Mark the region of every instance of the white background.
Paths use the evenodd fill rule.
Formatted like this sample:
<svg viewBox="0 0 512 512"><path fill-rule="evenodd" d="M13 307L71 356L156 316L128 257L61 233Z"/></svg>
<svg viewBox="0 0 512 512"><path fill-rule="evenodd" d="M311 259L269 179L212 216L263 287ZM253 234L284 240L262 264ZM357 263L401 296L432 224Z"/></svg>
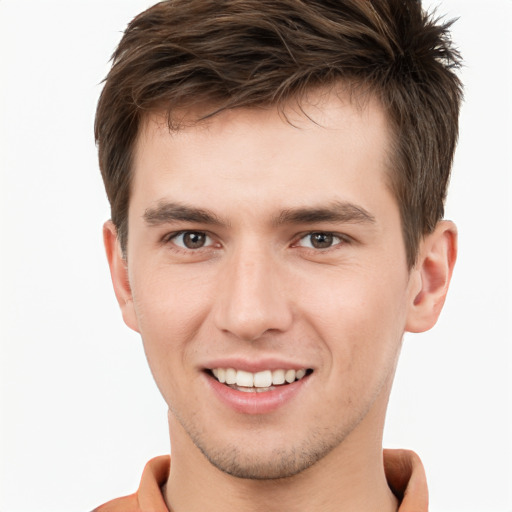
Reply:
<svg viewBox="0 0 512 512"><path fill-rule="evenodd" d="M98 169L93 134L94 111L109 58L128 21L152 1L0 0L0 375L1 381L0 512L84 512L103 502L135 490L145 461L169 450L165 407L148 371L138 336L123 325L112 291L101 241L101 224L110 215ZM461 17L452 32L465 57L466 100L461 117L461 134L446 216L456 221L460 230L460 255L446 307L439 324L429 334L407 336L390 406L384 444L390 447L411 447L420 453L428 472L432 512L512 512L512 452L511 271L511 118L512 0L444 0L438 12Z"/></svg>

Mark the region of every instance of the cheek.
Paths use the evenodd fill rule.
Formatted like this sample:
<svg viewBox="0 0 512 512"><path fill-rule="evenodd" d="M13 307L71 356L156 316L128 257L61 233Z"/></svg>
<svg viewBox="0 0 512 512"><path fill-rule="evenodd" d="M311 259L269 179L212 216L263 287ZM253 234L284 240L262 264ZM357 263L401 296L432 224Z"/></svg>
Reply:
<svg viewBox="0 0 512 512"><path fill-rule="evenodd" d="M358 380L370 379L375 374L377 379L381 369L385 372L396 359L400 347L405 325L406 313L406 282L402 279L393 278L386 276L373 276L368 273L363 273L350 279L341 277L332 280L328 293L322 292L310 293L304 309L308 311L308 321L314 326L323 342L336 371Z"/></svg>
<svg viewBox="0 0 512 512"><path fill-rule="evenodd" d="M142 274L134 273L132 288L134 305L140 331L149 365L160 388L164 388L162 379L171 381L170 376L179 374L187 365L189 355L193 349L193 343L207 313L210 294L201 279L188 277L184 273L171 268L157 269L151 272L146 269Z"/></svg>
<svg viewBox="0 0 512 512"><path fill-rule="evenodd" d="M131 278L133 297L141 327L141 331L150 332L157 335L161 334L166 340L172 332L174 339L186 337L186 332L195 327L198 321L203 315L211 293L202 273L177 266L163 265L156 266L146 265L142 272L135 272Z"/></svg>
<svg viewBox="0 0 512 512"><path fill-rule="evenodd" d="M382 329L386 330L393 325L404 323L407 293L407 280L402 276L371 271L371 266L365 268L349 269L323 276L311 274L309 279L296 291L296 295L301 297L302 308L305 314L309 312L312 319L316 318L321 320L322 326L328 329L338 328L344 331L352 329L362 335L366 332Z"/></svg>

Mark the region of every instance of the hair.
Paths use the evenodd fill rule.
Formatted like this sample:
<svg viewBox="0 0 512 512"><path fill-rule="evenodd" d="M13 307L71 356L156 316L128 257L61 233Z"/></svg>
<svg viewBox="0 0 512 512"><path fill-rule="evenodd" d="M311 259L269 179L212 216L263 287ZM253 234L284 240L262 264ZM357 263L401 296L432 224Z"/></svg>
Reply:
<svg viewBox="0 0 512 512"><path fill-rule="evenodd" d="M281 108L292 100L300 102L313 88L350 84L375 96L385 110L392 135L390 185L399 206L408 265L414 266L421 238L433 231L444 214L444 201L458 135L458 118L463 88L455 70L461 66L460 54L452 45L449 30L453 21L446 22L424 11L419 0L166 0L155 5L139 15L129 24L112 58L112 65L98 103L95 124L95 136L99 154L99 162L121 248L126 256L128 229L128 216L134 147L143 121L150 112L165 111L171 131L180 129L177 113L202 105L212 106L201 119L229 109L276 105Z"/></svg>

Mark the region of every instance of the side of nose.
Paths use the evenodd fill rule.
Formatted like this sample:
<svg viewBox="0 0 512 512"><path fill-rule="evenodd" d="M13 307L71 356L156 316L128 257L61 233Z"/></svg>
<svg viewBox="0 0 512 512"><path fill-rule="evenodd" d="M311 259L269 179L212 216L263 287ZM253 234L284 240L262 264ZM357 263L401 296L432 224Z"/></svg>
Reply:
<svg viewBox="0 0 512 512"><path fill-rule="evenodd" d="M290 326L293 319L293 314L282 271L270 252L256 249L251 251L240 250L227 261L218 282L218 292L214 315L215 326L224 332L228 332L242 340L254 341L261 337L268 332L285 332Z"/></svg>

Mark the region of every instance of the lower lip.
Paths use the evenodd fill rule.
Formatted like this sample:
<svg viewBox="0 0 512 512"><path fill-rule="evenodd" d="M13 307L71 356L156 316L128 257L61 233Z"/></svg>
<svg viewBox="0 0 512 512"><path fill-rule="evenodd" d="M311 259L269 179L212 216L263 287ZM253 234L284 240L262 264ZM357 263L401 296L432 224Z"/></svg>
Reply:
<svg viewBox="0 0 512 512"><path fill-rule="evenodd" d="M303 387L309 379L309 375L303 378L290 384L275 387L275 389L263 392L245 392L239 391L221 383L211 376L206 373L206 378L209 385L215 394L225 405L239 413L256 415L270 413L290 402Z"/></svg>

